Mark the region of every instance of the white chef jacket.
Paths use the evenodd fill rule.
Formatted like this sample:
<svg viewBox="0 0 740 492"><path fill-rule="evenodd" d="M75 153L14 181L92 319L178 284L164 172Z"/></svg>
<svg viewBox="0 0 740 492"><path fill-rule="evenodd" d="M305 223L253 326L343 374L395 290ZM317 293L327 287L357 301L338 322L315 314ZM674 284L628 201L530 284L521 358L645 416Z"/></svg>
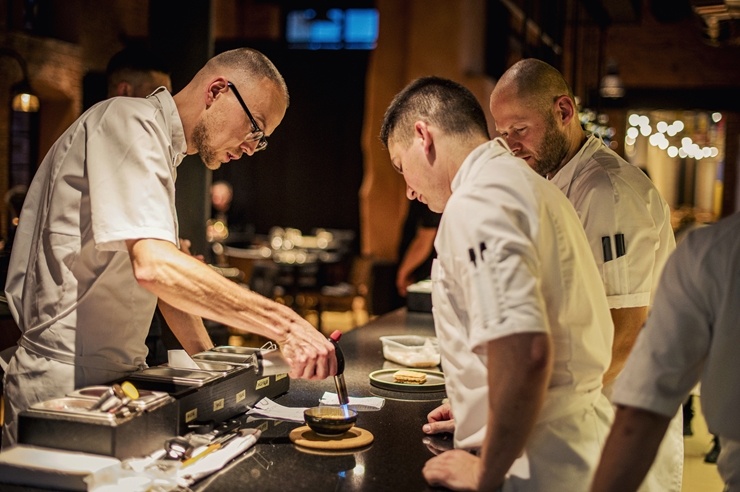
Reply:
<svg viewBox="0 0 740 492"><path fill-rule="evenodd" d="M186 147L183 128L173 98L163 87L147 98L114 98L101 102L87 111L58 139L41 164L30 187L20 218L10 261L6 292L10 309L22 333L19 348L6 372L5 393L9 408L8 437L12 443L17 413L33 403L55 397L85 385L103 383L144 365L147 349L144 343L156 303L156 297L137 283L125 243L127 239L154 238L178 243L178 226L175 207L176 166L182 161Z"/></svg>
<svg viewBox="0 0 740 492"><path fill-rule="evenodd" d="M653 184L643 171L627 162L603 144L597 136L591 136L576 155L551 179L566 195L575 208L580 218L603 281L611 309L647 306L651 304L661 271L668 257L675 248L675 241L670 221L670 209ZM624 234L625 252L624 256L617 256L616 234ZM602 238L607 238L612 260L605 262Z"/></svg>
<svg viewBox="0 0 740 492"><path fill-rule="evenodd" d="M447 391L455 418L455 447L476 448L482 445L486 431L488 396L486 343L492 340L516 333L549 332L554 346L554 366L545 403L534 431L526 447L532 477L507 490L586 490L611 421L611 408L601 392L602 377L610 362L613 328L604 291L578 217L567 200L557 188L530 169L525 162L511 155L496 139L475 149L466 159L452 182L452 195L445 208L434 245L438 255L432 270L435 330L440 340Z"/></svg>
<svg viewBox="0 0 740 492"><path fill-rule="evenodd" d="M740 342L740 212L712 226L693 231L681 243L665 267L651 313L615 386L613 401L619 404L645 409L671 417L685 400L697 381L701 380L702 409L710 432L720 436L723 446L718 465L721 476L731 486L729 490L740 490L740 358L737 353ZM725 453L725 442L736 451Z"/></svg>
<svg viewBox="0 0 740 492"><path fill-rule="evenodd" d="M603 144L599 137L591 135L577 154L550 180L563 191L575 208L581 220L604 284L611 309L651 306L663 266L675 248L675 240L670 221L670 209L653 184L643 171L627 162ZM683 416L678 414L672 421L654 464L640 491L645 492L677 492L681 490L683 459ZM623 234L625 247L623 256L617 249L617 234ZM609 398L612 389L610 384L604 391ZM612 259L604 261L609 253ZM608 238L605 245L601 238Z"/></svg>

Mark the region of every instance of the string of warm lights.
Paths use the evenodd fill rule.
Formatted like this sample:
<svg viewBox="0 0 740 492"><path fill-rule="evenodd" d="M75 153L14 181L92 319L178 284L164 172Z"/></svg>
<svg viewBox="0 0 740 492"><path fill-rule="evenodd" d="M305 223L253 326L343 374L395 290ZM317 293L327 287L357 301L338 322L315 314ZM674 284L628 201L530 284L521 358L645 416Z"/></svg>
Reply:
<svg viewBox="0 0 740 492"><path fill-rule="evenodd" d="M647 115L631 113L627 121L631 125L627 130L624 144L628 147L633 146L639 136L647 137L649 144L667 152L669 157L692 158L698 160L705 158L716 157L719 153L719 148L712 146L701 146L693 141L690 136L680 136L685 127L683 121L677 120L669 124L664 121L660 121L655 124L655 132ZM721 113L716 112L711 115L713 123L719 123L722 118ZM679 147L677 140L681 137Z"/></svg>
<svg viewBox="0 0 740 492"><path fill-rule="evenodd" d="M614 139L616 135L616 129L608 124L609 123L609 119L607 115L603 113L599 113L589 108L581 108L579 99L576 97L576 102L579 106L579 120L583 129L589 133L599 135L605 143L607 145L611 147L611 143Z"/></svg>

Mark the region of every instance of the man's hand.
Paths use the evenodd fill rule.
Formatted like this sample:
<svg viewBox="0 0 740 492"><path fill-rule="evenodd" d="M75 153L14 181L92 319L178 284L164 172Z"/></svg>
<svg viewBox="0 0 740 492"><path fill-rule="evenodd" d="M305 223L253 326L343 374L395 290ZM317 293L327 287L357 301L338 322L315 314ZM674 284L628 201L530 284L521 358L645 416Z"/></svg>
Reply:
<svg viewBox="0 0 740 492"><path fill-rule="evenodd" d="M455 423L451 408L449 403L444 403L430 412L427 417L429 422L422 427L423 433L430 434L435 434L447 432L449 433L453 433L455 428Z"/></svg>
<svg viewBox="0 0 740 492"><path fill-rule="evenodd" d="M311 380L324 379L329 376L335 375L337 370L337 362L334 347L324 336L309 323L299 316L292 320L289 332L286 339L278 342L283 355L291 367L289 374L290 378L299 378Z"/></svg>
<svg viewBox="0 0 740 492"><path fill-rule="evenodd" d="M482 470L482 461L477 457L463 450L451 450L434 457L427 461L422 471L425 479L431 486L439 486L458 491L476 491L479 487Z"/></svg>
<svg viewBox="0 0 740 492"><path fill-rule="evenodd" d="M398 292L401 297L407 297L407 288L415 281L412 275L412 272L404 272L399 269L399 271L396 280L396 287Z"/></svg>

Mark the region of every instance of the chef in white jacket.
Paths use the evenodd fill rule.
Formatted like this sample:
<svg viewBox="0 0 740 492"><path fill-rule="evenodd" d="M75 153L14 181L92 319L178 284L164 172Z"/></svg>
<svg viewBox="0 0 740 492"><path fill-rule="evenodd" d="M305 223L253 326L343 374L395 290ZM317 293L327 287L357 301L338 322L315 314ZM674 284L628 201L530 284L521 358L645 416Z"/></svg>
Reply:
<svg viewBox="0 0 740 492"><path fill-rule="evenodd" d="M581 127L574 96L560 72L545 62L532 58L519 61L506 71L497 82L490 99L490 109L497 129L515 154L525 160L534 170L557 186L568 198L576 210L589 241L591 251L601 275L614 325L614 338L611 364L604 378L604 393L608 398L648 314L663 266L675 247L669 206L643 171L627 162L604 144L598 136L586 134ZM683 448L682 415L678 412L660 448L659 455L639 492L680 492L682 488Z"/></svg>
<svg viewBox="0 0 740 492"><path fill-rule="evenodd" d="M333 345L291 309L239 286L179 249L177 216L175 208L175 182L177 167L185 156L197 154L209 169L266 148L267 138L281 122L288 105L288 92L281 74L261 52L241 47L213 57L174 97L164 87L145 98L116 97L99 103L80 116L54 144L37 171L24 204L10 262L6 291L10 310L22 333L18 349L9 361L4 379L6 420L3 429L3 447L17 443L19 414L34 404L70 393L81 387L109 382L145 365L147 334L156 304L189 354L213 346L201 318L212 319L243 332L255 333L276 340L291 367L290 376L321 380L337 371Z"/></svg>
<svg viewBox="0 0 740 492"><path fill-rule="evenodd" d="M390 152L393 167L406 178L408 199L417 199L443 215L435 244L438 256L432 271L435 328L441 344L449 403L433 411L423 430L429 434L453 430L456 449L432 458L423 469L428 483L457 490L556 491L586 491L612 418L612 409L601 391L602 378L611 358L612 324L606 299L583 229L574 210L562 193L513 155L501 140L489 141L486 120L480 105L468 90L452 81L430 77L416 80L395 97L385 115L380 137Z"/></svg>

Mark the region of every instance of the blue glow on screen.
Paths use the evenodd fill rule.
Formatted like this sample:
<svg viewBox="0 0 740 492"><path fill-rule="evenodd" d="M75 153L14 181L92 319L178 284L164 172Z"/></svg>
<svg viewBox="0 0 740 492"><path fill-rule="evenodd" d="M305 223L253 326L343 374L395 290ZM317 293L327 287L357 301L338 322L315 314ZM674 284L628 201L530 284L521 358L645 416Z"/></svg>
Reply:
<svg viewBox="0 0 740 492"><path fill-rule="evenodd" d="M287 15L286 24L286 40L291 48L306 49L360 49L369 50L375 48L378 34L379 16L377 9L345 9L334 8L326 11L325 17L319 17L318 11L311 9L290 11Z"/></svg>

